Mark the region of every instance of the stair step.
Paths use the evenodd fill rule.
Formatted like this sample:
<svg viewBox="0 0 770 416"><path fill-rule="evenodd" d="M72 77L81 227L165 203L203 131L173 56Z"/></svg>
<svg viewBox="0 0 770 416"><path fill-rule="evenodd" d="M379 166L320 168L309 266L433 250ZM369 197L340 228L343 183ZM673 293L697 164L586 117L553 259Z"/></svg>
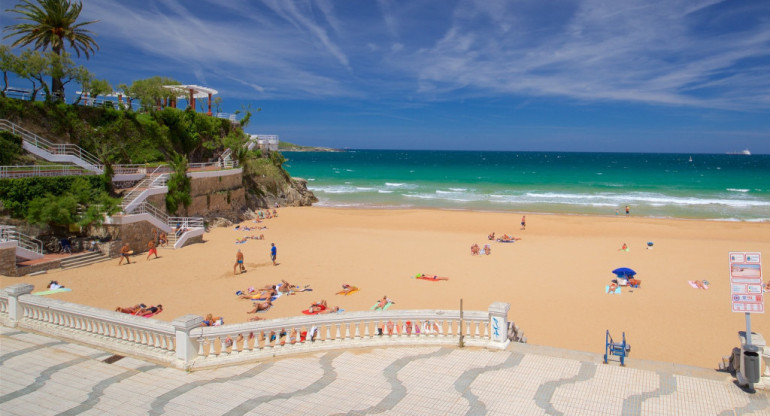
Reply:
<svg viewBox="0 0 770 416"><path fill-rule="evenodd" d="M71 269L85 266L103 262L104 262L112 259L106 255L102 255L102 256L85 261L74 263L69 264L60 268L64 269Z"/></svg>
<svg viewBox="0 0 770 416"><path fill-rule="evenodd" d="M63 266L66 265L77 262L80 262L86 259L97 258L103 255L101 252L90 252L85 254L77 254L70 257L64 258L61 262Z"/></svg>

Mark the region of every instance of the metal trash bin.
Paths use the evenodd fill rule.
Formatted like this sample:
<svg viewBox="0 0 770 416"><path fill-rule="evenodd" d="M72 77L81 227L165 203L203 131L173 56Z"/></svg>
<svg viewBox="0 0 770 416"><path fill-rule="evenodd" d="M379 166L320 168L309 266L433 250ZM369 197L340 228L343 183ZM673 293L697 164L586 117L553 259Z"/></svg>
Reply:
<svg viewBox="0 0 770 416"><path fill-rule="evenodd" d="M760 369L759 348L754 345L744 345L744 351L743 364L741 369L746 380L751 383L759 383L761 374Z"/></svg>

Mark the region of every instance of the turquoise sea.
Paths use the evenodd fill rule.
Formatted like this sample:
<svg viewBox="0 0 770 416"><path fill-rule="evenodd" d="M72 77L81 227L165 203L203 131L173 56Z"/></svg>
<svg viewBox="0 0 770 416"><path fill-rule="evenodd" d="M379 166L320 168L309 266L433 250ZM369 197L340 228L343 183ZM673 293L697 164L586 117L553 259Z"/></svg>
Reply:
<svg viewBox="0 0 770 416"><path fill-rule="evenodd" d="M513 212L615 215L617 208L624 216L624 206L629 205L634 216L710 219L732 221L770 221L770 155L596 153L448 151L351 150L342 152L287 152L285 166L292 176L308 179L308 186L320 200L319 206L381 208L430 208Z"/></svg>

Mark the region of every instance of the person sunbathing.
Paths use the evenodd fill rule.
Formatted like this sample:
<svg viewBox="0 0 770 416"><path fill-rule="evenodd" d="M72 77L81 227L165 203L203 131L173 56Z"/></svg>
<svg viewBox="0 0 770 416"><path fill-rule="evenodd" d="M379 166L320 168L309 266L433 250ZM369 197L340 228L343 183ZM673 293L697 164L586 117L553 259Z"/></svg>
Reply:
<svg viewBox="0 0 770 416"><path fill-rule="evenodd" d="M491 241L495 240L495 232L493 232L489 235L488 236L488 240L492 240Z"/></svg>
<svg viewBox="0 0 770 416"><path fill-rule="evenodd" d="M158 313L162 311L163 309L162 305L160 304L156 306L144 307L137 311L135 314L140 316L144 315L153 314L153 315Z"/></svg>
<svg viewBox="0 0 770 416"><path fill-rule="evenodd" d="M327 309L322 310L318 313L322 314L335 313L336 313L340 311L340 310L339 306L335 306L335 307Z"/></svg>
<svg viewBox="0 0 770 416"><path fill-rule="evenodd" d="M134 314L141 309L147 306L143 304L138 304L131 307L127 307L123 308L124 307L116 307L115 311L116 311L128 314Z"/></svg>
<svg viewBox="0 0 770 416"><path fill-rule="evenodd" d="M379 301L378 302L375 308L375 310L382 309L389 303L393 303L387 296L383 296L383 298Z"/></svg>
<svg viewBox="0 0 770 416"><path fill-rule="evenodd" d="M326 310L328 307L326 300L322 300L322 301L318 303L314 303L308 308L308 312L313 313L320 313Z"/></svg>
<svg viewBox="0 0 770 416"><path fill-rule="evenodd" d="M489 244L485 244L484 249L484 251L486 255L490 255L491 253L491 245Z"/></svg>
<svg viewBox="0 0 770 416"><path fill-rule="evenodd" d="M357 287L349 285L350 284L343 284L342 287L342 294L346 295L358 289Z"/></svg>
<svg viewBox="0 0 770 416"><path fill-rule="evenodd" d="M420 273L415 277L419 279L430 280L449 280L449 278L447 277L442 277L435 275L424 274Z"/></svg>
<svg viewBox="0 0 770 416"><path fill-rule="evenodd" d="M609 286L608 293L609 294L614 294L615 290L617 289L618 285L618 284L614 282Z"/></svg>
<svg viewBox="0 0 770 416"><path fill-rule="evenodd" d="M693 282L696 286L697 288L702 289L707 289L707 288L702 281L698 280L697 280Z"/></svg>
<svg viewBox="0 0 770 416"><path fill-rule="evenodd" d="M47 288L51 290L55 290L60 288L64 288L64 285L61 285L57 282L59 281L52 280L47 286Z"/></svg>
<svg viewBox="0 0 770 416"><path fill-rule="evenodd" d="M522 239L523 238L518 238L511 235L504 234L497 240L500 241L517 241Z"/></svg>
<svg viewBox="0 0 770 416"><path fill-rule="evenodd" d="M223 319L221 316L216 318L210 313L205 316L206 317L201 325L202 326L218 326L223 324Z"/></svg>
<svg viewBox="0 0 770 416"><path fill-rule="evenodd" d="M246 312L250 314L268 310L272 305L272 301L269 297L266 301L254 304L254 308L250 311Z"/></svg>
<svg viewBox="0 0 770 416"><path fill-rule="evenodd" d="M477 255L480 253L480 249L478 245L479 244L474 243L471 247L471 254L473 255Z"/></svg>

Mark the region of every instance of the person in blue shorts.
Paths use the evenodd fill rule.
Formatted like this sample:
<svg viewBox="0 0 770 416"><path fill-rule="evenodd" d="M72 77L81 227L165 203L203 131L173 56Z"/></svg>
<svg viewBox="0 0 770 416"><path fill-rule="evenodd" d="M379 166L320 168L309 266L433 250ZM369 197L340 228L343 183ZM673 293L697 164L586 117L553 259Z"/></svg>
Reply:
<svg viewBox="0 0 770 416"><path fill-rule="evenodd" d="M242 253L240 249L238 249L236 257L236 262L234 266L234 274L239 274L235 272L240 266L240 271L241 273L245 272L244 261L243 253Z"/></svg>
<svg viewBox="0 0 770 416"><path fill-rule="evenodd" d="M271 243L271 252L270 250L271 255L271 259L273 263L274 266L277 265L276 262L277 252L277 248L274 243Z"/></svg>

